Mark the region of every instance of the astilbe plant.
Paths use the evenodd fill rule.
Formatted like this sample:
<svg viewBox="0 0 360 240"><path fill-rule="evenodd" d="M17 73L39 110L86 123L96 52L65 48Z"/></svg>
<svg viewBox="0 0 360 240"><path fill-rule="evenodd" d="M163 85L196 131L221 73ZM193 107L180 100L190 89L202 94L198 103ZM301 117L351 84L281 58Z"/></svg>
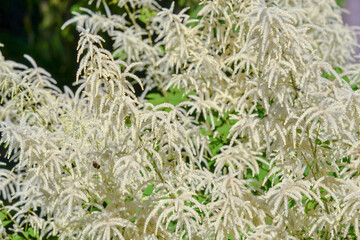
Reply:
<svg viewBox="0 0 360 240"><path fill-rule="evenodd" d="M97 0L96 7L104 10L104 14L84 8L63 26L76 22L79 33L77 87L75 94L66 86L62 92L48 73L37 65L31 57L25 56L31 64L30 68L1 57L1 141L7 148L7 155L16 165L12 170L0 169L2 200L11 203L2 205L13 221L12 229L1 228L0 234L5 239L10 231L21 232L30 225L41 239L56 235L61 239L331 239L360 238L359 226L360 206L359 156L360 96L358 88L359 67L354 58L357 29L344 25L341 19L342 9L333 1L250 0L228 1L203 1L195 19L186 14L187 8L174 14L174 5L164 10L156 1L111 1ZM168 103L152 105L148 92L155 87L165 95L174 89L182 89L187 100L175 105ZM114 40L111 52L102 47L103 39L97 34L107 34ZM124 15L112 15L108 4L124 9ZM141 95L135 95L134 82L144 88Z"/></svg>

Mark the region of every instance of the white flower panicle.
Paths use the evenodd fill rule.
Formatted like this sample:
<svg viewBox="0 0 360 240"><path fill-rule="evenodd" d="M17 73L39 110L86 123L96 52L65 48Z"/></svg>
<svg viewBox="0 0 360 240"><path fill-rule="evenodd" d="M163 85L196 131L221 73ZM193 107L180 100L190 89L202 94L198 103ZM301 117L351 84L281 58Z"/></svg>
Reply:
<svg viewBox="0 0 360 240"><path fill-rule="evenodd" d="M11 170L0 168L1 209L12 214L13 229L0 228L0 237L7 238L9 231L20 232L30 225L42 239L53 236L63 239L228 239L360 239L359 225L360 121L359 66L354 57L357 29L343 24L340 16L344 11L335 1L249 0L232 1L202 0L195 19L189 16L187 8L177 12L174 3L167 10L152 0L128 0L112 1L88 1L98 9L104 9L105 15L82 7L63 27L76 23L80 34L77 59L79 65L75 82L79 86L74 93L66 86L63 91L56 87L56 81L29 56L25 55L31 67L7 60L0 54L0 120L1 142L7 149L6 156L16 165ZM154 105L144 97L155 87L164 94L176 88L183 91L186 100L177 105L166 103ZM114 42L110 51L103 48L104 39L98 33L107 34ZM122 15L112 14L111 7L122 7ZM139 97L134 84L138 84L143 91Z"/></svg>

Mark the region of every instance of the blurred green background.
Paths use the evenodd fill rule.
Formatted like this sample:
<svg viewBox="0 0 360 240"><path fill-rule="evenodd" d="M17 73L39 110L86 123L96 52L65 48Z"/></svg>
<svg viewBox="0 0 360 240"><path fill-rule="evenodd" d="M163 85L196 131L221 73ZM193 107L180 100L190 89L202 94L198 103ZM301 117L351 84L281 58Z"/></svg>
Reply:
<svg viewBox="0 0 360 240"><path fill-rule="evenodd" d="M63 32L60 28L65 21L71 17L71 9L79 5L85 6L87 1L69 0L0 0L0 42L6 45L1 50L5 58L29 65L23 57L24 54L28 54L34 58L38 65L46 69L58 81L59 85L71 85L75 75L76 63L74 60L76 59L76 43L75 38L77 35L75 28L68 27Z"/></svg>
<svg viewBox="0 0 360 240"><path fill-rule="evenodd" d="M69 26L61 31L61 27L64 22L72 17L71 11L79 11L80 6L92 9L90 10L97 11L93 3L91 7L87 4L88 0L0 0L0 42L5 45L1 50L6 59L29 65L22 55L27 54L33 57L39 66L48 71L58 83L58 86L68 85L70 87L75 79L76 71L78 65L76 62L76 50L78 34L74 26ZM195 0L178 0L175 5L178 12L182 7L190 3L194 4ZM114 4L110 6L112 13L122 13L123 11ZM172 1L161 1L162 7L169 7ZM111 40L104 35L106 42L105 47L111 47ZM118 1L111 1L115 3Z"/></svg>

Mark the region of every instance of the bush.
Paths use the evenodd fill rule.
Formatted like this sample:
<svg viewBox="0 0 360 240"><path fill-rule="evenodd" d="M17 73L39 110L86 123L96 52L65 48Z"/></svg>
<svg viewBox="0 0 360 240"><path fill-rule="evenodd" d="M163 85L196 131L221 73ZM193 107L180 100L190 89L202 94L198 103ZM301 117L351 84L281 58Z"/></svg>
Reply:
<svg viewBox="0 0 360 240"><path fill-rule="evenodd" d="M29 56L30 67L7 60L1 55L1 141L7 148L7 155L16 165L12 170L0 169L2 205L0 236L4 238L117 239L338 239L359 238L360 170L359 128L360 124L359 68L353 57L357 30L343 24L341 18L342 9L333 1L244 0L240 1L204 1L187 16L185 8L176 14L173 6L163 10L156 1L98 1L94 3L104 14L82 9L64 27L76 22L80 37L78 49L77 91L73 92L66 86L63 91L56 86L56 81ZM103 38L98 34L109 35L113 41L111 52L102 47ZM125 14L112 15L109 6L124 8Z"/></svg>

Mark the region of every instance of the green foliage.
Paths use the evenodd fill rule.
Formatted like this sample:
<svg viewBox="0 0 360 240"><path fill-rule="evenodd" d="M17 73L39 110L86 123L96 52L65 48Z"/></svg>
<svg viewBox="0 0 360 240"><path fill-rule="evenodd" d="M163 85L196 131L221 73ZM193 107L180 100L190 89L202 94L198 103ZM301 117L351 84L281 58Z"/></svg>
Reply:
<svg viewBox="0 0 360 240"><path fill-rule="evenodd" d="M154 11L150 9L146 8L145 9L144 7L140 9L140 13L139 20L144 23L147 24L152 18L154 16L157 14L157 11Z"/></svg>
<svg viewBox="0 0 360 240"><path fill-rule="evenodd" d="M339 6L344 7L345 7L346 1L344 0L336 0L336 2Z"/></svg>
<svg viewBox="0 0 360 240"><path fill-rule="evenodd" d="M147 186L143 191L143 197L150 196L152 193L154 189L154 184L151 184Z"/></svg>
<svg viewBox="0 0 360 240"><path fill-rule="evenodd" d="M38 233L36 233L32 227L26 227L21 233L15 234L9 234L8 237L10 237L11 240L33 240L40 239L40 237ZM6 210L2 210L1 212L0 210L0 228L3 227L8 227L14 224L17 224L12 220L12 216ZM59 238L57 238L47 238L43 240L55 240Z"/></svg>
<svg viewBox="0 0 360 240"><path fill-rule="evenodd" d="M166 92L164 94L159 92L149 93L146 96L147 101L155 106L164 103L170 103L175 106L185 101L189 101L188 96L190 95L194 95L194 92L189 92L191 93L185 94L185 89L179 90L178 89L173 87L174 88L171 88ZM170 109L166 107L165 111L170 111Z"/></svg>

